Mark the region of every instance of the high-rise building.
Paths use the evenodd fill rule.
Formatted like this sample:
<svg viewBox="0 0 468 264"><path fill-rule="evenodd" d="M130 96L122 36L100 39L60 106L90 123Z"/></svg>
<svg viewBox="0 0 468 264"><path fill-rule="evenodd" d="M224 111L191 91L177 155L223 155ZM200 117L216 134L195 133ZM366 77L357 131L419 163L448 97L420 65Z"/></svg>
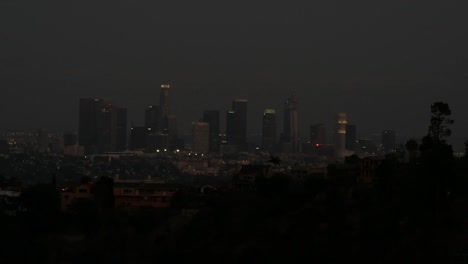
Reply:
<svg viewBox="0 0 468 264"><path fill-rule="evenodd" d="M262 150L271 152L274 151L276 144L276 111L273 109L266 109L264 112L263 116L262 137Z"/></svg>
<svg viewBox="0 0 468 264"><path fill-rule="evenodd" d="M81 98L80 103L79 142L80 145L85 147L85 152L89 154L101 152L122 151L127 148L127 109L113 106L112 103L106 103L100 98L93 99L87 98Z"/></svg>
<svg viewBox="0 0 468 264"><path fill-rule="evenodd" d="M149 105L145 110L145 125L147 128L151 128L154 131L159 131L160 129L160 125L161 115L159 106L155 105Z"/></svg>
<svg viewBox="0 0 468 264"><path fill-rule="evenodd" d="M163 84L161 85L160 98L160 112L162 117L165 117L169 115L170 113L170 104L169 97L170 85L168 84Z"/></svg>
<svg viewBox="0 0 468 264"><path fill-rule="evenodd" d="M209 124L210 131L209 134L209 146L210 152L217 152L219 151L220 141L220 136L219 138L220 130L220 112L216 110L208 110L203 112L203 122L205 122Z"/></svg>
<svg viewBox="0 0 468 264"><path fill-rule="evenodd" d="M116 115L114 114L114 110L113 105L109 103L100 109L97 118L97 152L101 153L114 151L113 146L115 146L116 139L115 134Z"/></svg>
<svg viewBox="0 0 468 264"><path fill-rule="evenodd" d="M148 132L147 127L143 126L132 126L130 132L131 130L130 137L130 149L133 150L142 150L146 148L146 139Z"/></svg>
<svg viewBox="0 0 468 264"><path fill-rule="evenodd" d="M192 150L196 153L207 153L209 150L209 123L203 122L193 122L192 125Z"/></svg>
<svg viewBox="0 0 468 264"><path fill-rule="evenodd" d="M326 136L326 129L324 124L315 124L310 127L310 143L315 144L325 144L327 143Z"/></svg>
<svg viewBox="0 0 468 264"><path fill-rule="evenodd" d="M239 115L237 115L235 111L231 110L230 110L226 112L226 144L229 145L237 145L239 142L238 138L236 137L239 133L239 124L238 126L239 120Z"/></svg>
<svg viewBox="0 0 468 264"><path fill-rule="evenodd" d="M382 133L381 140L382 138L382 144L383 150L387 152L391 152L395 150L396 148L396 132L392 130L383 130Z"/></svg>
<svg viewBox="0 0 468 264"><path fill-rule="evenodd" d="M115 125L115 147L113 147L114 152L115 151L123 151L127 149L127 110L126 108L122 108L118 107L120 108L115 108L115 110L114 114L116 115L115 120L116 118Z"/></svg>
<svg viewBox="0 0 468 264"><path fill-rule="evenodd" d="M170 84L161 84L160 101L159 110L160 112L159 127L158 131L168 136L167 139L169 143L168 148L173 149L177 148L180 144L180 140L178 139L177 128L177 119L175 115L171 114L169 93L170 89Z"/></svg>
<svg viewBox="0 0 468 264"><path fill-rule="evenodd" d="M158 132L151 132L147 134L147 152L153 153L156 152L166 152L170 148L169 135Z"/></svg>
<svg viewBox="0 0 468 264"><path fill-rule="evenodd" d="M339 159L343 159L345 154L346 135L346 131L347 117L346 113L337 113L335 119L334 141L335 157L335 158Z"/></svg>
<svg viewBox="0 0 468 264"><path fill-rule="evenodd" d="M298 151L298 123L297 106L297 102L293 93L285 102L284 107L284 113L283 132L281 140L283 147L283 151L292 152L294 153ZM284 146L290 146L287 151Z"/></svg>
<svg viewBox="0 0 468 264"><path fill-rule="evenodd" d="M345 149L349 151L356 151L356 146L357 146L356 142L357 138L357 130L356 125L347 124L346 127L346 134L345 145Z"/></svg>
<svg viewBox="0 0 468 264"><path fill-rule="evenodd" d="M241 150L247 150L247 100L243 99L237 99L232 102L232 110L227 112L226 120L226 124L227 144L237 146Z"/></svg>
<svg viewBox="0 0 468 264"><path fill-rule="evenodd" d="M87 154L95 152L97 144L97 136L98 115L101 109L104 105L104 101L100 98L81 98L79 102L79 145L84 146Z"/></svg>

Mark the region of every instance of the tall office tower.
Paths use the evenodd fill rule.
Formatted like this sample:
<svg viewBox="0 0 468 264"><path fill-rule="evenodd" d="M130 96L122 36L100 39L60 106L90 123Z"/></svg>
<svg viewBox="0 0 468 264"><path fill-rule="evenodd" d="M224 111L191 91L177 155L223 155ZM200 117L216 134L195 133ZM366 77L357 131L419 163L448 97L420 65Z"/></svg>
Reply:
<svg viewBox="0 0 468 264"><path fill-rule="evenodd" d="M160 113L162 117L165 117L169 115L170 113L170 106L169 95L170 85L168 84L163 84L161 85L160 98Z"/></svg>
<svg viewBox="0 0 468 264"><path fill-rule="evenodd" d="M346 126L346 134L345 145L345 149L351 151L356 151L357 130L356 125L352 125L348 124Z"/></svg>
<svg viewBox="0 0 468 264"><path fill-rule="evenodd" d="M97 150L99 153L121 151L126 150L127 146L127 109L113 106L111 103L106 103L100 110L97 117Z"/></svg>
<svg viewBox="0 0 468 264"><path fill-rule="evenodd" d="M219 138L220 130L220 112L216 110L208 110L203 112L203 122L205 122L209 124L210 131L209 134L209 148L210 152L217 152L219 151L220 141L220 136Z"/></svg>
<svg viewBox="0 0 468 264"><path fill-rule="evenodd" d="M167 128L167 133L169 137L169 142L170 147L168 148L174 149L178 148L179 139L178 138L178 134L177 119L175 115L170 114L170 115L167 116L167 124L168 130Z"/></svg>
<svg viewBox="0 0 468 264"><path fill-rule="evenodd" d="M170 100L169 96L170 86L169 84L161 84L160 103L159 107L160 115L159 128L158 130L162 133L168 135L169 148L173 149L178 147L179 143L177 132L177 120L175 115L171 114L170 107Z"/></svg>
<svg viewBox="0 0 468 264"><path fill-rule="evenodd" d="M109 152L113 151L113 147L116 141L115 134L116 115L113 113L114 109L111 103L107 103L106 105L101 108L98 114L97 119L97 151L100 153Z"/></svg>
<svg viewBox="0 0 468 264"><path fill-rule="evenodd" d="M81 98L79 102L79 145L85 147L85 153L89 154L94 152L96 148L97 144L97 136L98 115L101 109L104 105L104 101L100 98Z"/></svg>
<svg viewBox="0 0 468 264"><path fill-rule="evenodd" d="M245 148L246 150L247 138L247 100L245 99L237 99L232 102L232 110L234 110L238 116L239 126L239 145L241 149Z"/></svg>
<svg viewBox="0 0 468 264"><path fill-rule="evenodd" d="M243 99L237 99L232 102L232 111L227 111L226 124L227 144L230 145L237 146L241 150L247 150L247 100Z"/></svg>
<svg viewBox="0 0 468 264"><path fill-rule="evenodd" d="M263 116L262 135L262 150L271 152L274 151L276 143L276 111L273 109L266 109L264 112Z"/></svg>
<svg viewBox="0 0 468 264"><path fill-rule="evenodd" d="M160 129L160 123L161 117L160 110L159 106L155 105L149 105L145 110L145 125L147 128L151 128L154 131L159 131Z"/></svg>
<svg viewBox="0 0 468 264"><path fill-rule="evenodd" d="M165 134L158 132L150 133L152 132L148 133L146 138L147 152L153 153L156 152L164 152L168 150L170 146L169 137L167 134Z"/></svg>
<svg viewBox="0 0 468 264"><path fill-rule="evenodd" d="M237 135L239 135L239 130L240 128L238 124L239 124L239 116L235 111L231 110L230 110L226 112L226 144L229 145L238 145L239 141Z"/></svg>
<svg viewBox="0 0 468 264"><path fill-rule="evenodd" d="M127 109L125 108L115 108L114 114L116 115L115 120L115 146L113 146L113 150L116 151L123 151L127 149Z"/></svg>
<svg viewBox="0 0 468 264"><path fill-rule="evenodd" d="M294 95L292 93L291 97L286 100L284 106L284 113L283 132L281 140L283 144L289 145L289 151L294 153L298 151L298 125L297 106L297 102Z"/></svg>
<svg viewBox="0 0 468 264"><path fill-rule="evenodd" d="M209 152L209 131L210 133L209 123L203 122L193 122L192 125L192 150L196 153L205 153Z"/></svg>
<svg viewBox="0 0 468 264"><path fill-rule="evenodd" d="M327 143L326 136L326 129L324 124L315 124L310 127L310 142L313 144L325 144Z"/></svg>
<svg viewBox="0 0 468 264"><path fill-rule="evenodd" d="M132 126L130 130L131 134L130 135L130 149L133 150L142 150L146 148L146 139L148 132L147 127L143 126Z"/></svg>
<svg viewBox="0 0 468 264"><path fill-rule="evenodd" d="M394 151L396 148L396 132L392 130L384 130L382 133L382 144L383 150L387 152L387 153L390 152Z"/></svg>
<svg viewBox="0 0 468 264"><path fill-rule="evenodd" d="M345 148L346 140L346 131L347 117L346 113L337 113L335 123L334 140L335 158L339 159L343 159L344 157Z"/></svg>

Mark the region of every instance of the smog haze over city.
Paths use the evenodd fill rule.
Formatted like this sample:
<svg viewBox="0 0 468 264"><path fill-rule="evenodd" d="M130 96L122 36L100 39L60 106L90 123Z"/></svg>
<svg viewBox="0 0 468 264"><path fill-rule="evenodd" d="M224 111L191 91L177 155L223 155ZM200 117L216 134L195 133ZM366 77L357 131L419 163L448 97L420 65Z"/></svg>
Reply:
<svg viewBox="0 0 468 264"><path fill-rule="evenodd" d="M225 2L213 1L55 1L9 0L0 2L0 84L2 92L0 99L0 117L3 127L11 129L35 128L39 127L77 131L78 126L78 97L103 97L128 107L128 122L143 123L143 108L158 101L159 83L172 83L171 98L181 133L188 133L192 122L198 120L205 109L229 110L232 99L245 98L249 99L248 134L261 133L261 116L265 108L281 109L285 99L294 91L298 98L299 134L306 138L308 126L315 123L331 124L335 112L347 112L351 123L358 125L358 133L367 136L385 129L393 129L406 138L423 136L427 130L429 104L437 100L446 101L451 105L455 121L452 138L460 149L468 130L468 125L461 120L468 110L464 100L468 83L467 70L468 19L464 14L466 3L459 1L343 1L298 1L287 3L277 1Z"/></svg>
<svg viewBox="0 0 468 264"><path fill-rule="evenodd" d="M241 1L75 0L0 0L0 232L2 239L0 258L5 263L376 263L468 263L468 233L468 103L468 21L466 1L404 0Z"/></svg>

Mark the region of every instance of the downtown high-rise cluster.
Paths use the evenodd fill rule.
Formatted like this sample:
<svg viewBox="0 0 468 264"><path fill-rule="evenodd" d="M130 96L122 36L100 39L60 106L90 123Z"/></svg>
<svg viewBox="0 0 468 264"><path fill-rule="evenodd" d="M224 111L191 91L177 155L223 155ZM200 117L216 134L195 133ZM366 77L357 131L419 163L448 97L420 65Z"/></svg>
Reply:
<svg viewBox="0 0 468 264"><path fill-rule="evenodd" d="M195 153L244 152L255 150L272 153L306 153L318 155L331 156L340 159L355 152L364 151L371 153L378 151L374 140L364 139L358 139L356 126L348 123L347 113L337 113L334 121L332 145L328 142L325 124L314 124L310 126L310 136L308 140L300 141L298 134L298 119L297 102L294 93L284 101L283 118L283 128L281 133L277 133L277 109L265 109L263 113L261 137L261 145L254 148L249 144L247 130L248 103L247 99L233 99L231 109L225 111L226 124L224 135L221 130L221 112L217 110L205 110L199 120L192 123L192 137L191 144L186 144L178 137L176 116L171 112L170 99L171 86L163 83L160 87L159 104L149 105L144 111L144 125L130 125L130 135L127 146L127 109L116 106L99 98L80 98L79 123L79 145L83 146L88 154L97 153L120 152L128 149L151 153L187 149ZM394 150L396 146L396 136L393 130L384 130L381 135L380 149L388 152Z"/></svg>

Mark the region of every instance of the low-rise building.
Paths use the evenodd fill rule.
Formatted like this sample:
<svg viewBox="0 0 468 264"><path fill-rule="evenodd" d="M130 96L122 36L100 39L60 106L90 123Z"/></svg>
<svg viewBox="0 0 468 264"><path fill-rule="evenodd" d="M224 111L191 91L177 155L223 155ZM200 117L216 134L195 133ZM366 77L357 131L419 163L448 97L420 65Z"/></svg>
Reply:
<svg viewBox="0 0 468 264"><path fill-rule="evenodd" d="M2 213L9 216L16 216L17 212L21 211L20 200L21 192L13 190L1 190L0 188L0 213Z"/></svg>
<svg viewBox="0 0 468 264"><path fill-rule="evenodd" d="M94 185L90 183L83 183L83 184L63 186L60 190L61 200L61 210L64 211L68 211L72 210L72 206L77 200L82 199L87 199L94 200Z"/></svg>
<svg viewBox="0 0 468 264"><path fill-rule="evenodd" d="M135 207L143 207L166 208L171 206L172 199L175 193L179 190L179 186L156 182L140 181L116 181L114 184L114 191L115 207L122 207L126 206Z"/></svg>
<svg viewBox="0 0 468 264"><path fill-rule="evenodd" d="M311 165L296 165L298 166L293 166L290 171L290 173L294 182L298 183L302 183L312 178L315 179L326 179L327 177L327 167L325 166Z"/></svg>
<svg viewBox="0 0 468 264"><path fill-rule="evenodd" d="M379 168L383 161L380 159L367 157L365 158L360 159L360 173L356 183L360 184L372 186L375 180L377 173L378 168Z"/></svg>
<svg viewBox="0 0 468 264"><path fill-rule="evenodd" d="M238 191L245 192L255 191L256 187L255 185L257 177L270 177L273 172L273 168L269 165L243 165L239 173L235 174L233 177L233 184L234 188Z"/></svg>

